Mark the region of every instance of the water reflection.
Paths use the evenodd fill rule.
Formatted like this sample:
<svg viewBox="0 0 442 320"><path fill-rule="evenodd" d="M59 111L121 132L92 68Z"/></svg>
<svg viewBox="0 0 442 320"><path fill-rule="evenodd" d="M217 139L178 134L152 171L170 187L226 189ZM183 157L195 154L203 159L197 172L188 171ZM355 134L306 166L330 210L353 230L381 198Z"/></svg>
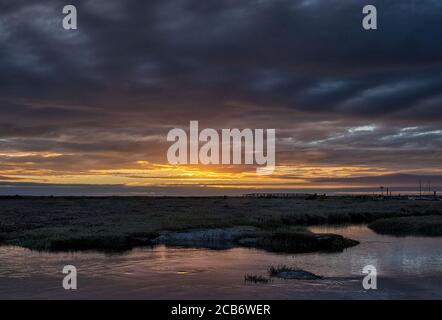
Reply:
<svg viewBox="0 0 442 320"><path fill-rule="evenodd" d="M314 232L337 233L362 242L358 246L350 248L341 253L316 253L289 255L269 253L261 250L238 248L223 250L157 247L151 248L138 248L124 254L112 255L96 252L53 253L32 251L18 247L6 246L0 247L0 298L111 298L154 299L169 298L179 299L234 298L262 299L321 298L442 298L442 289L440 285L442 278L442 238L430 238L412 237L400 238L377 235L364 226L330 227L311 227ZM268 266L279 264L295 266L326 277L320 281L276 280L269 285L256 285L244 282L244 274L266 275ZM375 265L380 275L379 290L370 292L361 289L362 267L368 264ZM66 292L61 288L62 268L68 264L76 265L78 272L78 291Z"/></svg>
<svg viewBox="0 0 442 320"><path fill-rule="evenodd" d="M310 227L310 231L318 233L336 233L360 241L360 245L346 251L330 260L336 260L339 265L334 268L339 275L343 275L347 261L353 267L345 273L358 274L364 265L373 264L381 275L390 276L398 276L431 274L440 274L442 271L442 238L420 237L395 237L379 235L362 225L356 226L339 227L327 226Z"/></svg>

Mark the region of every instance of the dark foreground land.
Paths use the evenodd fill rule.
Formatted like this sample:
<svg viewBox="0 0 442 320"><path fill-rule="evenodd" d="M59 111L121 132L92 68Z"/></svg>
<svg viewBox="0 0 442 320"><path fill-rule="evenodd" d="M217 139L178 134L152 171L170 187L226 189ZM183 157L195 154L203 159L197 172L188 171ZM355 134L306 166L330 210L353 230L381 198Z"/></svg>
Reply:
<svg viewBox="0 0 442 320"><path fill-rule="evenodd" d="M419 236L442 236L442 216L420 216L389 218L381 219L369 224L369 228L380 234L384 234L402 236L414 235Z"/></svg>
<svg viewBox="0 0 442 320"><path fill-rule="evenodd" d="M383 218L412 217L436 226L422 229L421 233L430 230L440 236L442 209L442 202L434 201L415 201L399 200L377 201L354 197L332 197L320 200L294 199L262 199L214 197L210 198L187 198L117 197L90 198L86 197L1 197L0 202L0 243L20 246L38 250L79 250L84 249L119 250L129 249L135 246L162 243L173 245L228 246L248 246L262 248L270 251L291 252L326 251L340 251L347 247L356 245L357 242L338 235L319 235L307 231L306 226L321 224L356 223L370 223ZM381 228L373 227L375 231Z"/></svg>

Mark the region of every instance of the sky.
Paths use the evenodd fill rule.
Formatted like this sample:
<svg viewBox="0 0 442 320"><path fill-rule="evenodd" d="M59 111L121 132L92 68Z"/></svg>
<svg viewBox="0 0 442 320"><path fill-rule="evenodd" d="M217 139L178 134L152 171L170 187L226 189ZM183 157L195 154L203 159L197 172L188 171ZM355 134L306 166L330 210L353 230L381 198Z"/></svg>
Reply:
<svg viewBox="0 0 442 320"><path fill-rule="evenodd" d="M0 194L71 195L102 194L189 195L238 194L257 190L325 192L356 191L370 192L379 190L379 186L389 186L393 191L418 190L419 178L426 188L442 190L442 2L437 0L366 1L362 0L223 0L213 1L191 0L87 0L63 2L58 0L1 0L0 5ZM255 167L248 165L172 165L167 162L167 133L174 128L188 128L190 120L198 120L201 128L276 128L276 170L271 176L257 177ZM378 12L378 30L367 31L362 28L362 7L374 3ZM78 30L62 29L62 7L68 4L77 6Z"/></svg>

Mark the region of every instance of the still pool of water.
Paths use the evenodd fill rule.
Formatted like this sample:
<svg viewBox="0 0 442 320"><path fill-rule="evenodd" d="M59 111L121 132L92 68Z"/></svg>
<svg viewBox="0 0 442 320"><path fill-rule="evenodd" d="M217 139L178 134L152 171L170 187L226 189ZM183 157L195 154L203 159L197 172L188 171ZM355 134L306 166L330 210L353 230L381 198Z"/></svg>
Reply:
<svg viewBox="0 0 442 320"><path fill-rule="evenodd" d="M151 248L139 248L120 254L107 254L93 251L65 253L38 252L11 246L0 246L0 298L53 299L261 299L366 299L415 298L442 299L442 238L408 237L394 237L377 235L365 226L353 226L337 227L321 226L309 228L316 233L336 233L360 241L359 245L339 253L277 254L254 249L240 248L217 250L158 246ZM244 282L244 274L267 275L267 267L282 264L297 267L324 276L324 280L306 281L275 279L267 284L255 284ZM67 291L62 288L62 267L69 264L76 266L78 273L78 291ZM366 291L362 286L362 270L365 265L374 265L378 272L378 289Z"/></svg>

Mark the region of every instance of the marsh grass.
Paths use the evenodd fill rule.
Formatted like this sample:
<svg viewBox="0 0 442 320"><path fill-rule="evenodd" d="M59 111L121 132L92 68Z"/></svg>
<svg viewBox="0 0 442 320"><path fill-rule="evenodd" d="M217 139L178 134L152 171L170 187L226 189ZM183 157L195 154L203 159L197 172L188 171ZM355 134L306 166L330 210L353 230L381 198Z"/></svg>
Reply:
<svg viewBox="0 0 442 320"><path fill-rule="evenodd" d="M318 251L331 252L340 252L347 248L359 244L359 242L354 240L348 239L339 235L331 234L315 234L305 230L301 231L283 231L267 232L259 237L256 246L263 249L274 252L298 253Z"/></svg>
<svg viewBox="0 0 442 320"><path fill-rule="evenodd" d="M384 234L400 236L409 236L413 235L418 236L442 236L442 216L436 216L431 216L405 217L382 219L369 224L369 228L380 234Z"/></svg>
<svg viewBox="0 0 442 320"><path fill-rule="evenodd" d="M259 275L254 275L246 274L244 277L244 281L246 282L259 283L266 284L272 281L269 279L263 276Z"/></svg>
<svg viewBox="0 0 442 320"><path fill-rule="evenodd" d="M280 265L276 267L272 266L268 268L268 273L270 277L277 277L287 279L310 280L314 280L323 279L323 277L321 276L316 275L310 272L297 268L289 267L285 265Z"/></svg>
<svg viewBox="0 0 442 320"><path fill-rule="evenodd" d="M262 248L271 250L295 252L329 246L326 242L330 242L332 249L345 247L351 244L341 237L321 241L305 230L305 226L315 224L369 222L383 218L434 215L442 215L440 203L433 201L410 202L405 200L375 201L353 197L332 197L322 201L297 199L258 199L215 197L196 198L150 197L0 197L0 243L20 246L41 250L56 250L111 249L124 250L135 246L148 244L150 239L162 231L182 231L199 229L226 228L237 226L252 226L263 232L257 241Z"/></svg>
<svg viewBox="0 0 442 320"><path fill-rule="evenodd" d="M268 272L269 276L273 277L277 276L280 272L287 272L298 271L299 269L297 268L289 267L285 265L280 265L276 266L272 266L268 268Z"/></svg>

